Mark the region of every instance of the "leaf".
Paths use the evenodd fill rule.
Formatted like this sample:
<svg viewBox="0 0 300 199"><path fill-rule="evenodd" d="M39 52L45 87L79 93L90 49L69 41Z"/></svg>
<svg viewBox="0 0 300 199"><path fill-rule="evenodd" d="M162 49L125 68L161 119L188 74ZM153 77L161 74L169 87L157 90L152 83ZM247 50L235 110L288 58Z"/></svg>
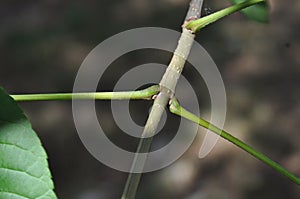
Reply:
<svg viewBox="0 0 300 199"><path fill-rule="evenodd" d="M267 1L265 1L265 2L254 5L244 9L241 11L244 15L250 19L258 22L267 23L269 22L269 9ZM246 1L244 0L230 0L235 4L241 3Z"/></svg>
<svg viewBox="0 0 300 199"><path fill-rule="evenodd" d="M36 134L32 128L30 123L25 116L22 111L14 100L0 88L0 198L7 199L53 199L57 198L53 190L54 186L51 177L50 171L48 167L47 156L45 151L42 146L40 141Z"/></svg>

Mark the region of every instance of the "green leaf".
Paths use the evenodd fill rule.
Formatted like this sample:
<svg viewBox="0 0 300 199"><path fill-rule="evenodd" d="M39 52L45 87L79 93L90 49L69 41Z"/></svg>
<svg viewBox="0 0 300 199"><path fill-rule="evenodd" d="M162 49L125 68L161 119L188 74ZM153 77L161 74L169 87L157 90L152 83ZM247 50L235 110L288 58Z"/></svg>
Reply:
<svg viewBox="0 0 300 199"><path fill-rule="evenodd" d="M254 5L250 7L246 8L241 11L244 15L250 19L255 21L264 23L268 23L269 19L269 10L268 5L266 0L265 2ZM246 1L244 0L230 0L235 4L241 3Z"/></svg>
<svg viewBox="0 0 300 199"><path fill-rule="evenodd" d="M36 134L32 128L30 123L25 116L15 101L0 87L0 198L7 199L53 199L57 198L53 190L53 184L48 166L47 157L46 153L42 146L40 141Z"/></svg>

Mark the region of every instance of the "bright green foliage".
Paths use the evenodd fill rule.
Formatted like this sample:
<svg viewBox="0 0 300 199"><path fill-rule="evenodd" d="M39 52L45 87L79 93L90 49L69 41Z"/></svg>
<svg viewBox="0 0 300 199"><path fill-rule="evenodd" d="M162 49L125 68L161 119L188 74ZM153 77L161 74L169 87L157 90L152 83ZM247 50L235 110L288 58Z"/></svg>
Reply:
<svg viewBox="0 0 300 199"><path fill-rule="evenodd" d="M53 199L57 198L53 190L53 183L51 179L51 175L48 167L47 156L36 133L32 129L31 125L15 101L0 88L0 199Z"/></svg>
<svg viewBox="0 0 300 199"><path fill-rule="evenodd" d="M269 11L267 1L264 2L247 8L246 8L241 11L245 16L252 20L264 23L267 23L269 20ZM244 0L230 0L235 4L241 3L246 1Z"/></svg>

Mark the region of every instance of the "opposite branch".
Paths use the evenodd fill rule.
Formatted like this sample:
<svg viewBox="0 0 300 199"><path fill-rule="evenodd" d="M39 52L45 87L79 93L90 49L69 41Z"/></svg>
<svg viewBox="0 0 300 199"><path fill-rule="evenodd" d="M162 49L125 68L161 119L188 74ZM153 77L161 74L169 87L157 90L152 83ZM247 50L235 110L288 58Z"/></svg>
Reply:
<svg viewBox="0 0 300 199"><path fill-rule="evenodd" d="M221 10L209 15L193 21L187 24L186 27L188 29L195 33L197 32L204 27L222 18L226 17L226 16L241 10L251 6L257 4L265 2L265 0L249 0L232 6Z"/></svg>
<svg viewBox="0 0 300 199"><path fill-rule="evenodd" d="M150 99L159 92L159 87L158 85L154 85L145 89L136 91L131 91L109 92L96 92L74 93L59 93L37 94L21 94L9 95L16 101L40 101L61 100L111 100L140 99Z"/></svg>
<svg viewBox="0 0 300 199"><path fill-rule="evenodd" d="M300 185L300 178L299 178L290 172L288 171L280 165L269 158L263 154L257 151L253 148L242 141L223 130L203 119L193 114L185 109L179 105L178 101L174 98L173 97L172 103L169 108L171 112L175 114L185 118L191 121L196 123L205 128L208 129L214 133L219 135L223 138L227 140L235 145L253 156L264 163L271 167L285 176L298 185Z"/></svg>

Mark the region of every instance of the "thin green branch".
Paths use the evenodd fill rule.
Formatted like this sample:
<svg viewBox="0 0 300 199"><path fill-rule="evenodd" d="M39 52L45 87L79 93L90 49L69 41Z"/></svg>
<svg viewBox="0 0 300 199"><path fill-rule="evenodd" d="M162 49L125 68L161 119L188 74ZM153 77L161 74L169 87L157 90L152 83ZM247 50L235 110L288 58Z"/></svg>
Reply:
<svg viewBox="0 0 300 199"><path fill-rule="evenodd" d="M242 141L223 130L203 119L191 113L182 107L180 105L176 99L174 98L169 108L171 112L175 114L185 118L191 121L196 123L205 128L208 129L214 133L219 135L223 138L227 140L243 150L247 152L259 160L268 165L285 176L298 185L300 185L300 178L299 178L290 172L288 171L280 165L269 158L263 154L257 151L253 148Z"/></svg>
<svg viewBox="0 0 300 199"><path fill-rule="evenodd" d="M243 2L224 9L216 12L207 16L206 16L194 21L192 21L186 25L186 28L191 30L191 31L195 33L204 27L210 24L235 12L239 11L243 9L251 6L257 4L265 2L265 0L250 0Z"/></svg>
<svg viewBox="0 0 300 199"><path fill-rule="evenodd" d="M154 85L145 89L136 91L131 91L109 92L95 92L73 93L61 93L39 94L23 94L9 95L16 101L40 101L61 100L94 100L114 100L135 99L151 99L152 96L157 94L159 91L159 87L158 85Z"/></svg>

